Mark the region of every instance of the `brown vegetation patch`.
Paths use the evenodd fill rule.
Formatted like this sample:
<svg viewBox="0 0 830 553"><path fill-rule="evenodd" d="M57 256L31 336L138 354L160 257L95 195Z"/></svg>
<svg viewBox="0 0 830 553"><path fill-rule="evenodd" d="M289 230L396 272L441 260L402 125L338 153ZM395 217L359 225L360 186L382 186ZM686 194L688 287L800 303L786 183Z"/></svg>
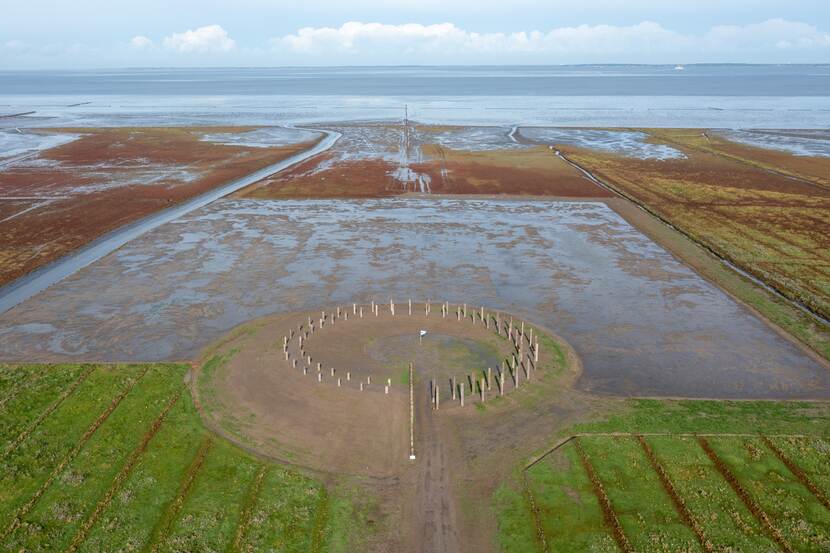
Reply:
<svg viewBox="0 0 830 553"><path fill-rule="evenodd" d="M689 237L795 300L799 301L825 317L830 316L830 190L715 154L686 148L687 159L643 160L564 146L561 150L572 160L591 172L603 181L672 224Z"/></svg>
<svg viewBox="0 0 830 553"><path fill-rule="evenodd" d="M662 140L674 143L685 149L690 148L723 156L730 159L743 162L749 165L812 182L820 186L830 189L830 158L817 156L800 156L770 148L763 148L737 142L715 133L698 129L653 129L648 131L654 136Z"/></svg>
<svg viewBox="0 0 830 553"><path fill-rule="evenodd" d="M13 280L85 244L109 231L272 164L307 148L309 144L299 144L286 147L258 148L216 144L200 140L202 134L229 131L224 128L110 128L106 129L53 129L49 132L69 132L83 134L78 140L43 152L37 157L7 166L0 173L0 284ZM28 204L6 204L3 198L27 197ZM36 202L41 202L37 208L21 213ZM252 129L245 127L233 131L244 132Z"/></svg>
<svg viewBox="0 0 830 553"><path fill-rule="evenodd" d="M374 198L394 196L405 192L404 184L390 176L395 167L392 163L379 159L369 159L341 161L331 166L320 168L324 164L328 164L333 154L328 153L308 160L290 169L256 183L238 192L233 196L260 199L352 198Z"/></svg>

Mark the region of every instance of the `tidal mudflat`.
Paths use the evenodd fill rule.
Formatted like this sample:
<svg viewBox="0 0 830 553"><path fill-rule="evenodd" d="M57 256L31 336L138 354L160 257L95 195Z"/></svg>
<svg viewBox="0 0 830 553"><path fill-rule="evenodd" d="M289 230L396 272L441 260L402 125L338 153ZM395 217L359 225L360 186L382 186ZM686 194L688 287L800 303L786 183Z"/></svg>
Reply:
<svg viewBox="0 0 830 553"><path fill-rule="evenodd" d="M155 230L0 316L0 347L5 361L111 360L180 360L193 358L202 347L244 321L267 314L300 311L326 304L404 299L461 301L516 313L551 329L572 343L585 366L578 388L603 394L725 398L830 398L830 371L633 228L603 203L579 202L394 198L362 201L287 201L221 200Z"/></svg>

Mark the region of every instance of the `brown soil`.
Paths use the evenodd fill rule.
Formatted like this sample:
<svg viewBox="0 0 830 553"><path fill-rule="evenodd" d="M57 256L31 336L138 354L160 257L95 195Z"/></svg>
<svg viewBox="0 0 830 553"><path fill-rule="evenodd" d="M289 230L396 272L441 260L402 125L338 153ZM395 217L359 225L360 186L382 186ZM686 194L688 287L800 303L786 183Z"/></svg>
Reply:
<svg viewBox="0 0 830 553"><path fill-rule="evenodd" d="M7 167L0 174L0 285L13 280L85 244L109 231L238 178L308 148L309 143L273 148L252 148L216 144L200 140L201 134L229 130L212 128L113 128L109 129L50 129L49 132L71 132L84 134L78 140L41 153L35 162L24 162ZM180 169L149 183L134 183L149 171L164 171L165 167ZM38 200L2 200L16 197L53 199L25 213L20 213ZM80 191L79 187L108 185L114 182L127 184L91 191ZM192 180L182 180L182 170L193 176ZM251 128L232 129L243 133Z"/></svg>
<svg viewBox="0 0 830 553"><path fill-rule="evenodd" d="M452 400L443 399L439 411L433 411L427 395L431 372L422 369L415 382L415 461L409 461L409 388L394 379L389 395L383 391L385 369L367 354L368 334L379 332L392 338L422 328L476 341L501 340L478 320L441 319L440 305L433 304L429 320L423 315L423 304L413 305L413 316L408 316L405 304L397 304L394 318L382 304L379 317L369 319L369 306L364 306L364 320L349 318L315 330L304 344L304 352L313 358L307 376L299 362L295 369L282 353L283 337L292 332L307 332L309 316L319 321L320 311L270 317L244 325L205 352L203 360L226 358L207 380L204 361L197 372L195 392L208 426L247 449L277 460L352 481L377 498L382 531L369 545L369 551L398 552L495 552L495 523L489 501L497 486L512 475L516 465L544 444L555 430L584 414L591 401L571 388L579 373L579 360L563 342L569 365L554 370L549 351L540 350L540 369L532 381L494 401L491 396L483 406L452 407ZM356 367L352 377L377 375L363 393L343 380L338 388L336 378L342 379L347 367ZM300 359L296 344L289 347L292 359ZM322 363L322 382L317 382L317 360ZM337 368L332 380L329 364Z"/></svg>

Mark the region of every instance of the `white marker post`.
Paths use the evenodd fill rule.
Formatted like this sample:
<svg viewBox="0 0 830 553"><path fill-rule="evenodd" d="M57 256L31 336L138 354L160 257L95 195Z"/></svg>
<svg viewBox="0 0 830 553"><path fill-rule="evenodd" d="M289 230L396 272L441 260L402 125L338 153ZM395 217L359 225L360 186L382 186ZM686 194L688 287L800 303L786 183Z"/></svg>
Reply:
<svg viewBox="0 0 830 553"><path fill-rule="evenodd" d="M409 365L409 377L410 399L410 453L409 460L415 460L416 458L414 446L414 383L413 366L411 362Z"/></svg>

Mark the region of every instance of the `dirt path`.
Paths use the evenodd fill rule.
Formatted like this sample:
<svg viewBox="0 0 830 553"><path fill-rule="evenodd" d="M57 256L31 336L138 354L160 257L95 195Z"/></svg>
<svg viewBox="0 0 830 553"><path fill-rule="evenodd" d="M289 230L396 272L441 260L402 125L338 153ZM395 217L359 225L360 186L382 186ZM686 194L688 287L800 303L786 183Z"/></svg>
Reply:
<svg viewBox="0 0 830 553"><path fill-rule="evenodd" d="M453 453L446 426L442 424L438 414L431 409L431 405L426 401L427 391L423 389L416 404L416 448L420 445L420 451L416 450L418 456L415 505L417 510L413 526L415 537L412 550L427 553L455 553L461 551L459 540L455 501L453 491L453 468L460 466L460 459L451 459ZM426 383L421 382L421 388L425 387Z"/></svg>

